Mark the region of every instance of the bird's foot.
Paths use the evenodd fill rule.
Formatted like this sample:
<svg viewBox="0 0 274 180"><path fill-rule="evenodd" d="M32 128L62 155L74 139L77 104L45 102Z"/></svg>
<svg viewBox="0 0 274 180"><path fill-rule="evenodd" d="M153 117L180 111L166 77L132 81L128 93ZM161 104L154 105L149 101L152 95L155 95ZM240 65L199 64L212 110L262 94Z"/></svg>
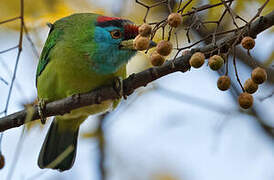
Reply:
<svg viewBox="0 0 274 180"><path fill-rule="evenodd" d="M120 99L123 95L123 81L122 77L115 77L114 82L114 86L113 87L116 92L119 96Z"/></svg>
<svg viewBox="0 0 274 180"><path fill-rule="evenodd" d="M38 104L38 111L40 118L42 124L45 124L46 123L46 119L44 115L44 111L45 109L46 103L44 99L39 99Z"/></svg>

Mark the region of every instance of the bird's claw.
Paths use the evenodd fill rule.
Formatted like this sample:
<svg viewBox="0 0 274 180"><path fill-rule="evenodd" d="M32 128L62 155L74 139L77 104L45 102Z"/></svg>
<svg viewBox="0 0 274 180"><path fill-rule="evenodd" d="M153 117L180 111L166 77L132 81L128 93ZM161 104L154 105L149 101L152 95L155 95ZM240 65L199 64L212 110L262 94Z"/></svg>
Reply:
<svg viewBox="0 0 274 180"><path fill-rule="evenodd" d="M45 109L46 103L44 99L39 99L38 104L38 111L40 118L42 124L45 124L46 123L46 119L44 115L44 111Z"/></svg>
<svg viewBox="0 0 274 180"><path fill-rule="evenodd" d="M116 77L114 80L114 89L119 96L121 98L123 95L123 81L122 77Z"/></svg>

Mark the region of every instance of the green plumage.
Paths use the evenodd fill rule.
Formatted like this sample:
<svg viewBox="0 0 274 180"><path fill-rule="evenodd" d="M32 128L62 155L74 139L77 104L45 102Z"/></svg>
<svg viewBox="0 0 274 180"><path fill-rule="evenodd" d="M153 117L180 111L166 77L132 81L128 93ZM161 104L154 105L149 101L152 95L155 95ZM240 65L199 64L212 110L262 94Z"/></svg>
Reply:
<svg viewBox="0 0 274 180"><path fill-rule="evenodd" d="M79 130L79 128L75 130L73 130L69 128L63 128L61 123L60 125L59 121L57 116L52 123L41 150L38 161L39 166L43 168L43 167L47 167L61 170L65 170L71 168L75 159L76 153L77 141ZM71 146L72 146L73 149L71 153L62 161L55 166L50 167L54 160L58 158L59 155L66 151L66 149ZM80 119L75 119L78 120Z"/></svg>
<svg viewBox="0 0 274 180"><path fill-rule="evenodd" d="M50 102L76 94L88 92L103 85L110 85L116 77L120 77L124 79L126 76L126 62L137 52L131 49L125 50L119 50L119 43L123 41L124 37L117 39L112 39L111 35L109 31L116 28L123 32L123 27L104 26L100 27L96 25L99 15L87 13L83 14L77 14L63 18L54 23L51 29L41 55L37 69L36 79L38 98ZM61 154L70 144L74 146L74 151L56 166L52 168L62 171L67 170L71 168L75 158L77 143L77 138L80 125L89 115L105 111L112 108L113 103L117 105L119 100L114 101L106 101L99 105L95 105L77 109L72 111L68 114L56 117L49 130L39 156L38 166L44 169Z"/></svg>
<svg viewBox="0 0 274 180"><path fill-rule="evenodd" d="M46 66L50 59L49 60L49 55L50 51L55 45L58 40L58 37L60 37L63 31L61 29L57 29L52 32L51 31L54 29L51 29L49 34L49 36L46 42L41 55L38 67L37 66L36 79L40 75Z"/></svg>

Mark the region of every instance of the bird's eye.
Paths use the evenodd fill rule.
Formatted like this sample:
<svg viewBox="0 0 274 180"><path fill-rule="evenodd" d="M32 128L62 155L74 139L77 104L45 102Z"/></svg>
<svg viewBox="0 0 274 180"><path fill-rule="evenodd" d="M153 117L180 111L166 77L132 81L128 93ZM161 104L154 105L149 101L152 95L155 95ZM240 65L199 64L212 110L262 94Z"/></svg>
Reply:
<svg viewBox="0 0 274 180"><path fill-rule="evenodd" d="M120 30L114 30L110 32L111 35L113 39L118 39L122 37L122 34Z"/></svg>

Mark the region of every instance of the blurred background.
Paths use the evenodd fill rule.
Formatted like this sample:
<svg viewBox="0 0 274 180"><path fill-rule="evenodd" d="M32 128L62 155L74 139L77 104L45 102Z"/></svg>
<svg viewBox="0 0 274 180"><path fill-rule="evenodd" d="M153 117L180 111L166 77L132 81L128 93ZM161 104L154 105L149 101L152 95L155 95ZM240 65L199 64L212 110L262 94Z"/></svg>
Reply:
<svg viewBox="0 0 274 180"><path fill-rule="evenodd" d="M259 65L266 68L268 75L268 81L259 87L258 91L254 95L254 104L252 109L246 111L238 107L237 96L241 90L236 81L231 59L229 61L229 74L233 81L231 90L223 92L218 89L216 83L219 76L224 74L211 71L206 64L200 69L192 69L185 73L174 73L164 77L138 90L121 103L116 110L105 115L95 116L90 117L81 127L76 161L72 169L62 173L50 170L41 170L37 165L37 158L51 120L43 126L38 121L16 128L5 131L1 142L1 151L5 158L5 167L0 170L0 179L40 180L57 180L76 179L95 180L99 179L122 180L241 180L274 180L274 95L274 34L273 27L257 36L255 48L251 52L252 57L248 56L245 50L238 46L236 53L239 77L242 82L249 78L252 70ZM36 98L35 75L38 59L49 30L46 24L73 13L90 12L111 16L116 16L129 19L139 25L143 23L143 19L146 13L146 8L132 0L39 0L25 0L24 4L25 8L24 18L28 33L24 35L22 45L23 51L18 61L16 61L18 40L20 35L20 19L0 25L0 107L1 117L23 109L25 104L31 104ZM192 44L214 30L215 25L209 24L206 28L190 29L191 44L187 42L186 34L186 27L185 23L176 30L179 48ZM232 6L233 10L242 17L249 21L256 13L258 8L266 1L260 0L235 0ZM20 0L0 0L0 22L20 15ZM128 65L128 74L141 71L151 66L148 59L149 53L140 52ZM151 8L147 18L147 22L156 22L168 17L169 11L166 4L162 4L156 7ZM222 5L202 12L198 15L203 21L217 20L225 9ZM184 12L194 10L190 7L199 7L206 4L212 4L222 2L217 0L193 0ZM220 30L228 30L234 28L230 16L226 16ZM261 14L266 14L273 10L274 2L270 1ZM16 76L8 105L7 101L13 77L16 71ZM177 9L180 1L170 0L170 4L173 9ZM154 0L141 0L149 6L160 1ZM155 36L156 41L161 38L160 33ZM196 47L204 46L206 42L197 45ZM175 37L171 36L171 41L175 43ZM2 52L13 47L12 51ZM169 58L174 57L176 50ZM187 0L181 2L186 5ZM241 25L242 21L236 21Z"/></svg>

